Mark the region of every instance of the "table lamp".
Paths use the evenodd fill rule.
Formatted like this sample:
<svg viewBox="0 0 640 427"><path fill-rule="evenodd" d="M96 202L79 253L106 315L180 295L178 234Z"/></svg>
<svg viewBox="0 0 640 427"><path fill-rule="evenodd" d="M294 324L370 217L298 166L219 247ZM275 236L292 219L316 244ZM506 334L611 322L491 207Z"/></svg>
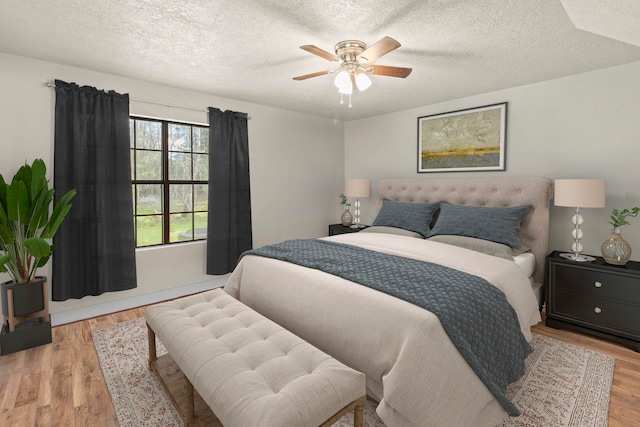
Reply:
<svg viewBox="0 0 640 427"><path fill-rule="evenodd" d="M347 179L345 182L345 195L348 197L355 197L356 199L354 206L354 221L350 228L360 228L364 227L360 225L360 197L370 197L371 189L371 181L368 179Z"/></svg>
<svg viewBox="0 0 640 427"><path fill-rule="evenodd" d="M574 241L571 245L572 253L564 253L560 254L561 257L575 261L583 262L596 260L595 258L581 254L583 247L579 240L583 237L583 232L580 227L584 220L579 211L580 208L600 208L605 207L605 179L559 179L554 181L554 206L575 207L575 214L570 218L574 227L570 233Z"/></svg>

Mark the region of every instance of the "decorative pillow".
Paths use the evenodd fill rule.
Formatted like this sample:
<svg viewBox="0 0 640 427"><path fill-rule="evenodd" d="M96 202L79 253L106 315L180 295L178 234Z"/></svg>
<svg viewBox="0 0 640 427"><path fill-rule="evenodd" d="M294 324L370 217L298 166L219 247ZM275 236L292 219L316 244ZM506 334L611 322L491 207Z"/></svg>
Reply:
<svg viewBox="0 0 640 427"><path fill-rule="evenodd" d="M384 198L381 208L372 224L374 226L384 226L400 228L418 233L426 238L429 235L430 227L433 217L439 207L440 202L430 203L417 203L397 202Z"/></svg>
<svg viewBox="0 0 640 427"><path fill-rule="evenodd" d="M448 244L484 253L490 255L512 260L514 255L514 249L506 245L486 240L470 237L455 235L439 235L428 238L431 240Z"/></svg>
<svg viewBox="0 0 640 427"><path fill-rule="evenodd" d="M361 230L360 232L384 233L389 234L401 235L410 237L423 238L425 237L419 233L404 229L395 227L381 226L371 226Z"/></svg>
<svg viewBox="0 0 640 427"><path fill-rule="evenodd" d="M444 235L457 235L477 238L494 242L501 243L516 249L521 249L521 244L518 237L521 221L528 213L532 209L531 205L512 207L481 207L453 205L442 201L440 205L440 212L437 221L429 236Z"/></svg>

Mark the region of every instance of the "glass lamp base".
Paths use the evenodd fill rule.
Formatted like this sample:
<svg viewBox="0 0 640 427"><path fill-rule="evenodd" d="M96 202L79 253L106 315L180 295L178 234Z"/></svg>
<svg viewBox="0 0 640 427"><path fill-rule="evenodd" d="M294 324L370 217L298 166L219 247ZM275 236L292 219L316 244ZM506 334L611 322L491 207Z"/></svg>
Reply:
<svg viewBox="0 0 640 427"><path fill-rule="evenodd" d="M594 261L597 259L595 257L580 254L570 253L560 253L559 256L570 260L580 262Z"/></svg>

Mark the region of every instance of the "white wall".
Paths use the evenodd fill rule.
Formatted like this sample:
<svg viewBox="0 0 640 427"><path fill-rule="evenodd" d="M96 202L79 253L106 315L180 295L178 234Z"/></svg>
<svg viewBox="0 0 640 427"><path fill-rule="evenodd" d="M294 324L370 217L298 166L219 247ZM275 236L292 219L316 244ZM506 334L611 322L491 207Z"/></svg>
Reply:
<svg viewBox="0 0 640 427"><path fill-rule="evenodd" d="M21 164L43 157L49 169L49 177L52 182L53 156L53 128L55 97L54 90L43 85L54 79L130 94L131 99L147 100L202 109L198 111L131 101L130 114L207 124L209 119L203 109L209 106L249 113L251 119L248 123L249 133L254 247L290 238L319 237L327 234L327 225L339 217L338 194L343 191L344 167L343 127L341 122L278 109L72 67L0 53L0 172L9 181ZM209 281L216 278L205 274L205 246L203 242L137 250L138 288L131 290L51 304L52 314L106 304L113 301ZM50 265L40 270L40 274L50 275ZM0 281L9 280L6 274L0 276Z"/></svg>
<svg viewBox="0 0 640 427"><path fill-rule="evenodd" d="M630 64L428 106L362 120L345 122L345 178L371 178L374 190L379 178L429 178L433 173L417 174L417 118L421 116L508 101L507 156L505 172L439 173L434 175L447 176L546 176L552 178L606 178L607 208L581 210L586 221L583 227L585 252L600 255L600 245L609 234L610 227L607 223L612 208L640 206L640 62ZM569 235L571 208L551 207L550 250L567 250L572 240ZM623 237L629 242L634 250L632 260L640 260L640 218L631 219L631 225L622 228ZM362 202L362 223L371 223L375 216L375 199L372 197Z"/></svg>

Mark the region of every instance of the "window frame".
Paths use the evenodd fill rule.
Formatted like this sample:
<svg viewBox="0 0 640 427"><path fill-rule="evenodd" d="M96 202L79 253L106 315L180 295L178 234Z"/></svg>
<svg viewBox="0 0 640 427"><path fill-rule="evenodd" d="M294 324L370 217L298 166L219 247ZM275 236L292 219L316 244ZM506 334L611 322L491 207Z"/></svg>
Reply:
<svg viewBox="0 0 640 427"><path fill-rule="evenodd" d="M196 210L196 185L208 185L208 170L209 164L207 163L207 180L195 179L194 155L207 156L207 162L209 157L209 149L207 142L207 152L194 151L193 142L193 128L206 129L209 133L210 129L208 124L185 122L134 115L130 115L130 134L131 174L133 205L134 209L133 214L136 249L186 243L206 240L206 236L198 238L196 231L196 214L208 214L208 202L205 210ZM138 185L162 185L161 202L162 210L161 214L154 213L138 214ZM138 245L138 218L153 216L162 216L162 242L148 245ZM135 154L141 151L161 153L161 179L137 179L137 162L138 158ZM137 130L136 121L143 121L160 123L161 135L161 149L138 148ZM191 180L177 179L171 179L169 171L170 167L170 153L188 153L191 157ZM191 185L191 211L171 212L171 185ZM191 142L190 151L174 150L169 150L169 129L170 125L189 126ZM186 214L191 214L191 238L171 242L171 215Z"/></svg>

